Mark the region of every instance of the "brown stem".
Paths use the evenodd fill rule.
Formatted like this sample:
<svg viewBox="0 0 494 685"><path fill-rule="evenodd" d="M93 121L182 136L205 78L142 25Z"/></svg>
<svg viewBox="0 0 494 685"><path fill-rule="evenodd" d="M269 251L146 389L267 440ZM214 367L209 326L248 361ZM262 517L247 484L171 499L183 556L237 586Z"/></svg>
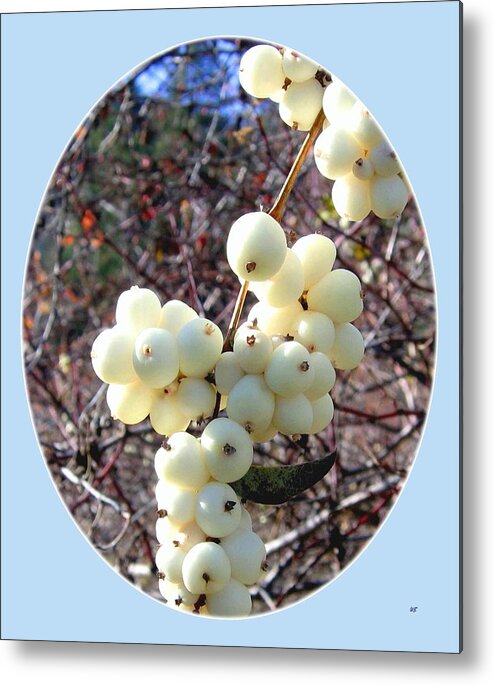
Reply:
<svg viewBox="0 0 494 685"><path fill-rule="evenodd" d="M284 212L287 200L292 190L298 175L310 149L314 140L319 133L322 127L324 121L325 115L322 109L316 118L301 147L293 164L282 188L271 210L268 212L276 221L280 221Z"/></svg>
<svg viewBox="0 0 494 685"><path fill-rule="evenodd" d="M247 294L249 286L249 281L244 281L238 295L230 324L224 341L223 352L231 350L233 345L233 339L238 326L243 307Z"/></svg>

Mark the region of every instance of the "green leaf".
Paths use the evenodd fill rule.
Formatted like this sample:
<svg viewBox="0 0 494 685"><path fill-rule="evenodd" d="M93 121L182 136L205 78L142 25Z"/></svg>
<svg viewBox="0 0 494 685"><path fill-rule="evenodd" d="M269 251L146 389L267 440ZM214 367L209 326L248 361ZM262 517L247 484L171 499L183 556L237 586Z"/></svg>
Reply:
<svg viewBox="0 0 494 685"><path fill-rule="evenodd" d="M311 487L325 476L335 463L336 451L318 460L294 465L266 467L260 466L252 466L246 474L241 479L230 484L240 498L263 504L281 504Z"/></svg>

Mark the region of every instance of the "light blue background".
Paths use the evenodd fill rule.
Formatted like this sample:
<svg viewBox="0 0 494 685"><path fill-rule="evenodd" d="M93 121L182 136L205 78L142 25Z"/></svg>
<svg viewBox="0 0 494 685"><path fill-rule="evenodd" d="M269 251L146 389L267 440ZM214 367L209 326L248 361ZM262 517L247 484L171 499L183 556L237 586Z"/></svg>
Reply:
<svg viewBox="0 0 494 685"><path fill-rule="evenodd" d="M54 640L455 652L459 647L459 372L459 250L458 79L459 57L459 3L453 2L309 6L14 15L2 17L2 620L3 638ZM60 154L84 115L118 78L152 55L179 43L210 36L238 34L286 43L325 65L354 90L374 114L397 149L418 198L428 232L435 270L439 310L438 365L430 414L416 463L401 496L384 526L362 555L327 588L306 600L283 611L240 621L210 621L173 612L136 590L109 567L79 533L52 484L33 431L24 386L20 345L20 310L25 262L34 221L46 186Z"/></svg>

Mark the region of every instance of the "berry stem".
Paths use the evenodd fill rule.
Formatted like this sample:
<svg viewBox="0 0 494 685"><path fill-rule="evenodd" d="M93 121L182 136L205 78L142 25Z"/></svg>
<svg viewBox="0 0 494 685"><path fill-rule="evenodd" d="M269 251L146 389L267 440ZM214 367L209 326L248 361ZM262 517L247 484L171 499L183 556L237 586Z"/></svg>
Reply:
<svg viewBox="0 0 494 685"><path fill-rule="evenodd" d="M299 173L315 139L321 130L325 117L324 111L321 109L305 139L288 174L284 184L276 200L268 214L277 221L280 222L289 196L297 179ZM245 280L238 295L231 321L225 340L223 351L227 351L231 350L234 336L238 325L249 286L249 282Z"/></svg>
<svg viewBox="0 0 494 685"><path fill-rule="evenodd" d="M291 168L288 174L284 184L273 206L268 214L277 221L280 222L283 215L288 198L292 190L298 175L315 139L319 133L322 127L324 121L325 115L323 110L321 110L315 120L303 143Z"/></svg>
<svg viewBox="0 0 494 685"><path fill-rule="evenodd" d="M223 352L232 350L233 345L233 340L236 330L237 330L243 307L248 291L249 285L249 281L244 281L237 297L231 321L226 335L223 347Z"/></svg>

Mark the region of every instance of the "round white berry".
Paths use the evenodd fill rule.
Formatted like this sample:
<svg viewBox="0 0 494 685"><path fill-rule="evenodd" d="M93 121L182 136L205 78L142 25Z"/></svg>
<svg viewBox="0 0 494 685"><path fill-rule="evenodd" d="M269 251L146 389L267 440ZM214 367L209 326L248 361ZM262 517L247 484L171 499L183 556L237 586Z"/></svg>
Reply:
<svg viewBox="0 0 494 685"><path fill-rule="evenodd" d="M267 45L256 45L245 52L241 59L239 67L239 80L241 85L247 93L254 97L262 99L270 96L282 88L285 81L285 76L282 66L282 57L280 51L273 46Z"/></svg>
<svg viewBox="0 0 494 685"><path fill-rule="evenodd" d="M101 380L106 383L126 384L136 380L137 376L133 367L132 358L134 343L133 336L124 329L118 326L116 326L110 329L106 329L101 332L94 341L91 350L91 359L94 371Z"/></svg>
<svg viewBox="0 0 494 685"><path fill-rule="evenodd" d="M189 425L191 417L184 414L181 410L178 400L177 391L169 390L174 384L154 392L149 414L151 424L154 430L161 435L172 435L173 433L185 431Z"/></svg>
<svg viewBox="0 0 494 685"><path fill-rule="evenodd" d="M194 420L202 421L212 415L215 406L216 396L214 388L208 381L198 378L184 378L180 381L177 395L177 399L180 409L184 415L188 416Z"/></svg>
<svg viewBox="0 0 494 685"><path fill-rule="evenodd" d="M285 48L282 58L282 66L285 74L292 82L302 82L314 78L318 69L318 65L311 60L288 48Z"/></svg>
<svg viewBox="0 0 494 685"><path fill-rule="evenodd" d="M300 238L296 241L291 249L300 259L303 268L304 276L304 290L308 289L317 282L333 268L336 256L336 248L334 242L329 238L320 234L310 234Z"/></svg>
<svg viewBox="0 0 494 685"><path fill-rule="evenodd" d="M195 508L197 492L192 490L183 490L164 480L159 479L155 489L155 493L158 509L164 511L172 525L179 526L190 522L194 520L195 512Z"/></svg>
<svg viewBox="0 0 494 685"><path fill-rule="evenodd" d="M333 344L334 340L334 325L331 319L323 313L310 310L306 310L295 319L294 324L294 334L295 340L302 344L311 353L317 351L327 353Z"/></svg>
<svg viewBox="0 0 494 685"><path fill-rule="evenodd" d="M226 248L228 261L232 270L239 278L249 281L263 281L270 278L279 271L285 259L287 249L285 233L279 223L268 214L264 212L252 212L243 215L233 223L228 236Z"/></svg>
<svg viewBox="0 0 494 685"><path fill-rule="evenodd" d="M354 176L358 179L362 181L367 181L371 179L374 174L374 166L368 158L363 158L361 157L354 162L352 168L352 172Z"/></svg>
<svg viewBox="0 0 494 685"><path fill-rule="evenodd" d="M247 374L235 385L228 397L226 409L229 418L236 422L245 428L249 433L254 431L263 430L267 428L271 422L274 409L274 395L261 375L253 375Z"/></svg>
<svg viewBox="0 0 494 685"><path fill-rule="evenodd" d="M236 384L245 374L243 370L240 366L237 358L231 350L226 352L222 353L215 367L215 384L218 392L222 395L227 396Z"/></svg>
<svg viewBox="0 0 494 685"><path fill-rule="evenodd" d="M294 341L290 341L282 344L274 350L269 361L264 375L266 383L273 392L284 397L292 397L307 390L314 380L314 370L310 363L310 353L301 343Z"/></svg>
<svg viewBox="0 0 494 685"><path fill-rule="evenodd" d="M241 326L238 330L234 338L233 351L236 360L244 372L250 374L262 374L272 352L272 344L271 339L267 334L260 330L251 326L248 323Z"/></svg>
<svg viewBox="0 0 494 685"><path fill-rule="evenodd" d="M257 321L258 328L269 336L280 335L293 335L293 322L296 316L302 312L303 308L299 301L293 301L287 306L278 308L272 307L262 302L256 303L249 312L248 321L251 322Z"/></svg>
<svg viewBox="0 0 494 685"><path fill-rule="evenodd" d="M260 537L255 533L244 529L239 529L221 540L221 545L227 554L231 564L231 574L233 578L246 585L251 585L258 582L262 573L262 567L265 561L266 555L266 549L264 544Z"/></svg>
<svg viewBox="0 0 494 685"><path fill-rule="evenodd" d="M282 96L279 105L279 113L282 120L290 127L302 131L308 131L313 124L322 107L323 89L320 83L315 78L299 83L293 81Z"/></svg>
<svg viewBox="0 0 494 685"><path fill-rule="evenodd" d="M182 581L182 566L185 556L185 552L173 541L168 541L160 546L156 554L155 561L158 571L166 577L171 583L178 583Z"/></svg>
<svg viewBox="0 0 494 685"><path fill-rule="evenodd" d="M332 192L332 198L335 209L341 217L350 221L360 221L367 217L371 210L370 187L371 181L363 181L359 179L351 172L345 176L338 177L333 185Z"/></svg>
<svg viewBox="0 0 494 685"><path fill-rule="evenodd" d="M220 538L230 534L237 528L240 522L241 514L241 505L235 492L230 486L225 483L211 481L205 485L199 490L196 501L195 518L198 525L208 536L215 538Z"/></svg>
<svg viewBox="0 0 494 685"><path fill-rule="evenodd" d="M229 419L220 417L212 421L206 426L200 439L206 464L209 471L213 478L220 482L227 483L240 479L250 468L253 458L253 445L248 433L237 423Z"/></svg>
<svg viewBox="0 0 494 685"><path fill-rule="evenodd" d="M137 337L134 348L133 359L134 369L141 380L151 388L162 388L173 382L178 375L179 367L178 349L175 337L166 330L159 328L146 328Z"/></svg>
<svg viewBox="0 0 494 685"><path fill-rule="evenodd" d="M170 606L174 608L191 607L199 600L199 594L190 592L182 582L177 583L173 583L168 579L159 579L159 592Z"/></svg>
<svg viewBox="0 0 494 685"><path fill-rule="evenodd" d="M159 543L163 544L171 540L175 545L180 547L185 553L199 542L205 541L206 537L205 533L201 530L195 521L191 521L185 524L178 523L176 519L171 520L168 516L160 516L156 520L156 537Z"/></svg>
<svg viewBox="0 0 494 685"><path fill-rule="evenodd" d="M363 148L367 151L378 144L383 140L383 135L376 121L362 103L358 101L353 106L348 114L348 118L345 123L347 128L357 140Z"/></svg>
<svg viewBox="0 0 494 685"><path fill-rule="evenodd" d="M264 302L272 307L284 307L297 300L302 294L304 287L304 276L302 266L298 257L291 249L287 249L284 263L278 272L270 279L260 282L254 282L250 284L250 289L260 301Z"/></svg>
<svg viewBox="0 0 494 685"><path fill-rule="evenodd" d="M245 530L252 531L252 521L251 517L249 513L244 506L241 506L241 518L239 524L238 530Z"/></svg>
<svg viewBox="0 0 494 685"><path fill-rule="evenodd" d="M160 316L159 327L169 331L172 335L177 335L183 326L189 321L199 316L190 306L179 300L170 300L163 305Z"/></svg>
<svg viewBox="0 0 494 685"><path fill-rule="evenodd" d="M134 336L140 333L144 329L158 327L161 313L161 304L157 295L149 289L137 286L133 286L128 290L123 292L118 298L116 308L116 320L117 324L128 330Z"/></svg>
<svg viewBox="0 0 494 685"><path fill-rule="evenodd" d="M328 274L309 290L307 294L307 301L309 309L321 312L330 318L335 324L346 323L354 320L359 316L363 308L361 285L359 278L351 271L344 269L336 269Z"/></svg>
<svg viewBox="0 0 494 685"><path fill-rule="evenodd" d="M256 430L251 432L250 436L253 442L262 443L266 442L270 442L278 432L276 427L271 423L268 427L262 430Z"/></svg>
<svg viewBox="0 0 494 685"><path fill-rule="evenodd" d="M106 398L113 418L117 418L125 424L132 425L144 420L149 414L154 396L153 391L139 380L125 385L110 384L108 388Z"/></svg>
<svg viewBox="0 0 494 685"><path fill-rule="evenodd" d="M370 200L372 211L380 218L385 219L398 218L401 214L406 205L408 197L408 191L404 182L400 176L396 174L388 177L375 176L370 183Z"/></svg>
<svg viewBox="0 0 494 685"><path fill-rule="evenodd" d="M232 578L227 585L220 591L207 596L207 605L208 611L211 616L235 618L234 617L242 618L249 615L252 608L252 601L248 590L245 585Z"/></svg>
<svg viewBox="0 0 494 685"><path fill-rule="evenodd" d="M323 97L323 107L325 114L331 125L342 125L356 101L355 97L341 81L333 77L333 81L325 89Z"/></svg>
<svg viewBox="0 0 494 685"><path fill-rule="evenodd" d="M396 154L390 144L386 141L382 141L381 143L374 147L369 152L369 158L372 163L376 173L385 177L396 175L400 170L400 166Z"/></svg>
<svg viewBox="0 0 494 685"><path fill-rule="evenodd" d="M209 473L206 466L200 443L194 436L184 432L179 432L171 435L157 452L155 458L155 469L158 477L168 481L179 488L195 490L199 488L209 480Z"/></svg>
<svg viewBox="0 0 494 685"><path fill-rule="evenodd" d="M335 327L335 341L328 355L335 368L345 370L350 370L358 366L364 355L364 344L362 336L359 330L349 322Z"/></svg>
<svg viewBox="0 0 494 685"><path fill-rule="evenodd" d="M314 157L316 165L319 171L325 178L334 179L346 175L350 172L355 161L363 156L363 150L352 134L342 128L338 128L334 126L330 126L321 132L314 144Z"/></svg>
<svg viewBox="0 0 494 685"><path fill-rule="evenodd" d="M312 402L313 420L309 433L312 434L318 433L326 428L332 421L334 414L334 407L333 402L329 394L325 394L320 398Z"/></svg>
<svg viewBox="0 0 494 685"><path fill-rule="evenodd" d="M228 557L219 544L207 541L199 543L189 550L185 556L182 567L182 572L183 582L186 587L191 593L208 595L218 592L226 586L231 577L231 566Z"/></svg>
<svg viewBox="0 0 494 685"><path fill-rule="evenodd" d="M185 376L203 378L213 369L221 354L223 345L223 336L217 325L206 319L198 317L187 322L181 329L177 336L180 372Z"/></svg>
<svg viewBox="0 0 494 685"><path fill-rule="evenodd" d="M312 402L319 399L333 388L336 378L336 373L327 355L321 352L315 352L310 355L309 363L314 367L314 380L310 387L304 392L305 396Z"/></svg>
<svg viewBox="0 0 494 685"><path fill-rule="evenodd" d="M288 398L277 396L273 418L273 423L281 433L286 435L305 434L309 433L313 422L313 412L311 403L302 393Z"/></svg>

